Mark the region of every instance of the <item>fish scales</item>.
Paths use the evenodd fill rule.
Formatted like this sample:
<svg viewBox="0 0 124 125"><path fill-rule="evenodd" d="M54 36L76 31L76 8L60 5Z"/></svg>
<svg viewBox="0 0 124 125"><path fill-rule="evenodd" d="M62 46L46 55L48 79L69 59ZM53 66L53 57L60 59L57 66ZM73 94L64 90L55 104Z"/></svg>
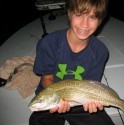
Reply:
<svg viewBox="0 0 124 125"><path fill-rule="evenodd" d="M107 99L106 102L107 104L107 100L109 100L111 97L111 101L114 102L118 101L116 100L118 99L112 97L116 97L119 98L119 97L115 91L108 87L107 87L104 85L98 82L83 80L85 81L74 81L74 83L72 83L72 80L68 80L68 83L68 84L69 85L64 85L67 84L67 83L63 82L63 81L55 87L59 88L59 85L61 86L62 83L64 87L66 86L67 87L65 88L61 88L64 90L68 88L69 87L70 89L74 89L72 92L73 93L70 92L68 93L72 93L71 94L74 93L74 94L78 92L78 93L81 92L85 93L85 97L86 95L88 99L89 96L89 98L92 97L92 99L97 99L101 101L104 101L105 100L102 95L103 95L109 99ZM77 87L78 91L75 91ZM80 94L79 98L81 96ZM118 103L120 104L119 101ZM92 92L91 90L92 88Z"/></svg>
<svg viewBox="0 0 124 125"><path fill-rule="evenodd" d="M83 98L82 91L80 88L82 87L82 85L78 83L77 82L73 83L73 86L70 80L69 79L67 84L64 82L63 81L56 85L55 84L56 87L53 86L54 91L60 95L61 95L62 99L75 101L79 102L80 95L82 95ZM80 92L79 90L80 89Z"/></svg>
<svg viewBox="0 0 124 125"><path fill-rule="evenodd" d="M70 89L75 89L76 91L76 88L81 91L78 91L78 93L83 91L84 93L84 90L86 94L86 92L90 93L89 92L93 94L93 93L96 94L96 91L99 91L98 95L99 94L100 95L105 94L103 95L108 94L108 91L110 94L110 91L111 90L112 93L114 93L115 96L116 95L117 98L119 96L113 92L114 91L112 89L108 89L110 88L105 86L104 85L105 88L101 87L97 81L97 83L93 82L92 81L89 85L88 83L90 82L85 80L83 81L74 81L74 83L72 83L72 80L68 80L68 81L67 85L65 82L61 81L58 86L55 86L57 87L53 89L55 90L56 92L59 87L59 92L61 88L62 89L64 90L69 88ZM92 87L92 91L90 91L91 89ZM112 95L109 96L113 96L113 94ZM92 85L90 84L92 83Z"/></svg>
<svg viewBox="0 0 124 125"><path fill-rule="evenodd" d="M54 106L58 105L58 103L62 100L66 100L70 102L71 105L72 103L72 107L77 105L81 105L88 99L94 99L100 101L103 105L107 106L108 105L114 106L121 109L124 113L124 100L120 99L117 93L111 88L101 83L96 81L86 80L78 81L80 80L65 80L61 81L57 82L59 83L55 83L42 91L36 96L34 97L28 107L34 111L38 109L44 110L48 110L50 107L51 104L54 108ZM42 106L46 105L45 108ZM48 103L49 100L49 105Z"/></svg>

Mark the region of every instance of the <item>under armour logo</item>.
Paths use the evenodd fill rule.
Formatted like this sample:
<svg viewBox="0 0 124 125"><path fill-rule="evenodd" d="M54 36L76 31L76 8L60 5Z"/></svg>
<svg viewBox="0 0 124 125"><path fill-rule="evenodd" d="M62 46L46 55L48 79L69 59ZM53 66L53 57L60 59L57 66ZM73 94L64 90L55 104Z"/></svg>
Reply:
<svg viewBox="0 0 124 125"><path fill-rule="evenodd" d="M63 80L65 75L70 74L74 75L74 79L81 80L82 80L82 78L81 74L84 73L85 69L81 66L77 66L77 67L76 71L66 70L67 66L67 64L59 64L58 66L60 70L60 71L56 73L56 76Z"/></svg>

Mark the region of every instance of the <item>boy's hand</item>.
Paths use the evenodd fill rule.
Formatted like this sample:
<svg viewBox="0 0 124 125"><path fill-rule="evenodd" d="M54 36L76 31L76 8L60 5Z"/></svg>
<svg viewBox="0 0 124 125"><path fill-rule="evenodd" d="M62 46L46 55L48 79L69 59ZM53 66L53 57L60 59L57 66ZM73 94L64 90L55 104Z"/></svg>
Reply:
<svg viewBox="0 0 124 125"><path fill-rule="evenodd" d="M84 104L83 105L85 111L89 111L89 113L97 112L97 110L103 110L104 107L103 106L99 101L90 99Z"/></svg>
<svg viewBox="0 0 124 125"><path fill-rule="evenodd" d="M66 101L61 101L60 106L61 107L57 106L54 108L50 109L50 113L58 112L59 113L64 113L69 111L70 110L70 106L68 102Z"/></svg>

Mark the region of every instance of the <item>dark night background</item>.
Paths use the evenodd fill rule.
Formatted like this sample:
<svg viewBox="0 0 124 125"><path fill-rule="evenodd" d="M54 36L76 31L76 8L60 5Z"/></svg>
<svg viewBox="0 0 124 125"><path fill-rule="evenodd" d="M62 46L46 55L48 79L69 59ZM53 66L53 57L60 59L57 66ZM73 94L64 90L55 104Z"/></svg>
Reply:
<svg viewBox="0 0 124 125"><path fill-rule="evenodd" d="M1 1L0 6L0 46L13 34L21 28L31 22L38 18L39 18L39 13L35 6L35 0L8 0L4 1ZM124 1L120 0L109 0L109 6L108 15L116 18L122 21L124 21L124 8L122 2Z"/></svg>

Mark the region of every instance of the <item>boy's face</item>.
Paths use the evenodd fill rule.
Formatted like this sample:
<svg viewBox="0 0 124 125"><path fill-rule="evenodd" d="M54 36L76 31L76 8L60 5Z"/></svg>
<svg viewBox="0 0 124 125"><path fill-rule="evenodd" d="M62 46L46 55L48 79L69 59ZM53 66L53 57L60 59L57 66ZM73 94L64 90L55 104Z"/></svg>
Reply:
<svg viewBox="0 0 124 125"><path fill-rule="evenodd" d="M83 13L79 15L74 13L68 14L69 16L70 24L70 28L77 38L81 40L87 40L89 37L91 35L95 32L97 28L100 24L101 21L97 18L95 16L93 9L88 13Z"/></svg>

